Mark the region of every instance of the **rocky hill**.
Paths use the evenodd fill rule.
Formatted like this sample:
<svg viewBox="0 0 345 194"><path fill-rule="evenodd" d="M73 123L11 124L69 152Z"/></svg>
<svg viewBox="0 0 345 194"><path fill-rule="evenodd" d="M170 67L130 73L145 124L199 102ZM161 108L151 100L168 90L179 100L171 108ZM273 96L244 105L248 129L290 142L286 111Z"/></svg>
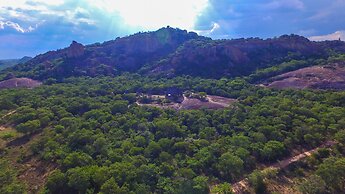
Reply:
<svg viewBox="0 0 345 194"><path fill-rule="evenodd" d="M227 40L215 41L211 40L201 41L191 41L183 45L178 51L161 61L150 67L148 72L153 74L168 75L187 75L209 77L222 77L224 76L231 77L247 75L258 69L273 66L281 63L285 61L307 59L318 59L326 58L329 54L328 49L332 49L338 52L345 52L345 43L340 41L336 42L313 42L303 37L295 35L285 35L278 38L264 40L256 38L245 39Z"/></svg>
<svg viewBox="0 0 345 194"><path fill-rule="evenodd" d="M55 51L51 51L38 56L24 64L16 66L2 73L2 77L9 72L13 73L18 77L29 77L35 79L43 80L51 78L59 79L74 76L93 76L104 75L111 76L126 72L139 73L144 75L165 76L169 76L190 75L211 78L245 76L250 74L261 68L265 68L277 65L286 61L312 59L326 59L333 53L345 53L345 43L341 41L314 42L300 36L294 35L286 35L276 38L263 40L258 38L227 40L213 40L200 36L195 33L173 28L167 27L154 32L139 33L126 37L102 43L98 43L85 46L74 41L68 48Z"/></svg>
<svg viewBox="0 0 345 194"><path fill-rule="evenodd" d="M209 39L199 36L195 33L173 28L167 27L154 32L139 33L126 37L102 43L98 43L85 46L74 41L68 48L55 51L51 51L37 56L26 64L13 68L12 72L27 72L28 76L40 79L55 78L60 78L72 76L81 76L114 75L120 72L136 72L146 64L151 64L172 53L184 43L192 39L203 40Z"/></svg>

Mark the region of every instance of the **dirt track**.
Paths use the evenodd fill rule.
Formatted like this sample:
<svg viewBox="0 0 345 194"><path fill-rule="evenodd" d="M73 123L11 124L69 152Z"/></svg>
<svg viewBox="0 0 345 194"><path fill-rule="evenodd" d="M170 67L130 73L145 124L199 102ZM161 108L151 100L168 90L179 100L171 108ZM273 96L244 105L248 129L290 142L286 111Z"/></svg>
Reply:
<svg viewBox="0 0 345 194"><path fill-rule="evenodd" d="M11 111L0 118L3 119L4 119L4 118L13 114L17 111L16 110L12 110L14 111Z"/></svg>
<svg viewBox="0 0 345 194"><path fill-rule="evenodd" d="M291 164L295 162L305 158L311 155L316 152L321 148L331 147L332 146L336 144L337 143L333 141L329 141L314 149L304 152L300 154L286 159L273 164L269 166L262 170L262 171L270 169L274 169L279 170L283 169L287 167ZM233 191L236 194L241 194L249 187L249 183L247 178L244 179L232 185Z"/></svg>
<svg viewBox="0 0 345 194"><path fill-rule="evenodd" d="M9 116L15 113L16 111L17 110L12 110L14 111L11 111L3 116L2 115L1 120L7 117L8 116ZM0 131L4 131L8 129L7 127L3 126L0 125Z"/></svg>

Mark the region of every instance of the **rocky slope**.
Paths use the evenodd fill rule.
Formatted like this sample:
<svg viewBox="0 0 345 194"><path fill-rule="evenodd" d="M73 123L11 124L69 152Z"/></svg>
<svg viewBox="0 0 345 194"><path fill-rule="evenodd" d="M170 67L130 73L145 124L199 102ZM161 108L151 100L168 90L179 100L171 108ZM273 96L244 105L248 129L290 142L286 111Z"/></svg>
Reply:
<svg viewBox="0 0 345 194"><path fill-rule="evenodd" d="M333 49L341 52L345 52L345 43L340 41L336 42L323 42L319 43L310 41L304 37L293 35L289 36L285 35L278 38L264 40L255 38L247 39L212 41L191 41L186 44L176 52L165 60L159 62L149 69L149 73L164 75L187 75L213 77L231 76L231 77L247 75L258 69L276 65L280 63L294 59L323 58L328 56L328 49Z"/></svg>
<svg viewBox="0 0 345 194"><path fill-rule="evenodd" d="M244 76L252 73L258 69L272 66L295 59L297 60L312 59L325 59L332 53L338 52L345 53L345 43L341 41L313 42L303 37L295 35L286 35L276 38L263 40L258 38L227 40L212 40L187 31L167 27L154 32L141 33L107 42L84 46L80 43L74 42L67 48L39 55L25 64L19 65L2 73L2 75L12 71L17 77L30 77L34 79L44 80L50 78L60 79L72 76L94 76L105 75L110 76L117 75L123 72L130 72L139 73L144 75L165 76L172 76L187 75L211 78Z"/></svg>
<svg viewBox="0 0 345 194"><path fill-rule="evenodd" d="M142 33L138 33L134 35L102 43L98 43L91 45L85 46L74 41L68 48L55 51L51 51L36 57L24 65L12 69L12 71L26 72L30 72L30 77L34 77L40 79L46 79L52 77L57 78L73 76L81 76L114 75L118 72L125 72L123 71L133 72L137 71L146 64L153 63L163 57L173 52L180 46L187 41L194 39L206 40L207 38L199 36L195 33L189 32L182 30L167 27L154 32Z"/></svg>
<svg viewBox="0 0 345 194"><path fill-rule="evenodd" d="M289 88L298 89L303 89L307 88L316 89L328 89L341 90L345 90L345 63L335 63L337 64L332 64L325 66L316 66L304 68L294 71L283 74L272 78L270 82L266 84L267 87L281 89Z"/></svg>
<svg viewBox="0 0 345 194"><path fill-rule="evenodd" d="M40 86L42 83L38 81L33 80L28 78L13 78L11 79L10 79L3 81L0 82L0 91L1 89L18 88L34 88Z"/></svg>

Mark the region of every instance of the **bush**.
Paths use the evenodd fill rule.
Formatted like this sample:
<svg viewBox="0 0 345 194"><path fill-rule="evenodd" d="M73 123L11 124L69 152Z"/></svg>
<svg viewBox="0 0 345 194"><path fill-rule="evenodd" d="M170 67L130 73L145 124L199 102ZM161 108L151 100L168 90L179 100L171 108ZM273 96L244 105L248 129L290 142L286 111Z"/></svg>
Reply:
<svg viewBox="0 0 345 194"><path fill-rule="evenodd" d="M31 120L33 121L28 121L24 123L17 125L16 129L20 132L27 134L33 133L39 131L40 129L41 124L39 120Z"/></svg>
<svg viewBox="0 0 345 194"><path fill-rule="evenodd" d="M266 193L266 185L264 181L264 175L259 171L255 171L251 174L250 175L248 179L250 184L254 189L257 194L261 194Z"/></svg>
<svg viewBox="0 0 345 194"><path fill-rule="evenodd" d="M301 183L298 188L304 194L322 194L326 192L326 184L323 179L319 176L315 175L311 175L311 176Z"/></svg>
<svg viewBox="0 0 345 194"><path fill-rule="evenodd" d="M233 194L231 184L227 183L221 183L223 184L219 184L217 185L213 188L211 193L224 194Z"/></svg>

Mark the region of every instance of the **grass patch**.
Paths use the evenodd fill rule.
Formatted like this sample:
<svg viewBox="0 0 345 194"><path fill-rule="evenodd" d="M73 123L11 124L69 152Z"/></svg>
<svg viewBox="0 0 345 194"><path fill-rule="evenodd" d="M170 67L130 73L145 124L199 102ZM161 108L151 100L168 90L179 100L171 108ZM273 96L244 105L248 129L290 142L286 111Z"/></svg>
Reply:
<svg viewBox="0 0 345 194"><path fill-rule="evenodd" d="M18 133L13 129L7 129L9 130L1 131L0 132L0 139L5 140L13 139L14 138L18 136Z"/></svg>

